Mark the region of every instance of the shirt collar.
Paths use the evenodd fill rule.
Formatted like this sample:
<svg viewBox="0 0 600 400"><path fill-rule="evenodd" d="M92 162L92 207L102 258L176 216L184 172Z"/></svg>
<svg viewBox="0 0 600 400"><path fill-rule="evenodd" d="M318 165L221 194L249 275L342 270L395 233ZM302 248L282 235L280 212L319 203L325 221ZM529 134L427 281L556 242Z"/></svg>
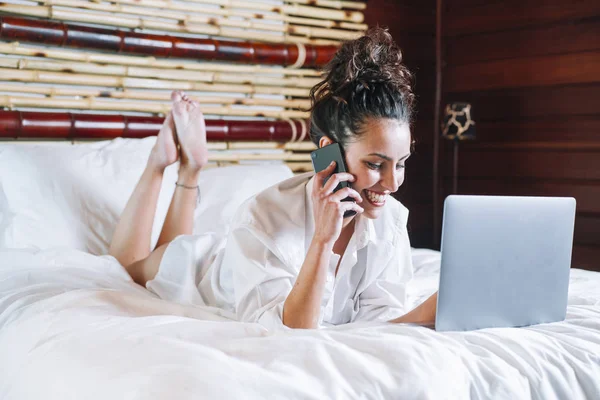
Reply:
<svg viewBox="0 0 600 400"><path fill-rule="evenodd" d="M375 228L374 224L374 220L368 218L363 215L357 217L355 230L355 234L358 240L357 243L358 249L365 247L369 244L375 244L377 241L377 237Z"/></svg>

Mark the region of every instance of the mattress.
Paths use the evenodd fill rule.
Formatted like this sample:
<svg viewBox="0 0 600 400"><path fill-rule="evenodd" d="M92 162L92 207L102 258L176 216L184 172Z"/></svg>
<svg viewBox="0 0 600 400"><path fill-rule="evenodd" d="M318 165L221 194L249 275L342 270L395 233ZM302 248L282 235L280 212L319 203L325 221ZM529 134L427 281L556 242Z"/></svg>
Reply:
<svg viewBox="0 0 600 400"><path fill-rule="evenodd" d="M185 306L160 299L144 288L132 282L125 270L111 256L95 256L82 251L63 249L41 250L0 250L0 399L197 399L201 398L288 399L581 399L600 399L600 273L573 269L571 273L567 319L562 322L519 328L440 333L424 327L385 323L359 323L316 330L292 330L270 331L259 325L233 321L232 315L214 308ZM413 256L416 273L410 288L410 301L414 306L435 291L438 283L439 253L428 250L415 250Z"/></svg>

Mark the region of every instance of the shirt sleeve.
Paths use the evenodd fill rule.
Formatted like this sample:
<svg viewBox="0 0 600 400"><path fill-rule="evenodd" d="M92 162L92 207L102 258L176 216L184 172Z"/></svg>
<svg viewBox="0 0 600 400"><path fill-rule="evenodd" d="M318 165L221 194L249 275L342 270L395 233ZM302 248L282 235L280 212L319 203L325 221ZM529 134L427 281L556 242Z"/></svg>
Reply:
<svg viewBox="0 0 600 400"><path fill-rule="evenodd" d="M199 284L208 273L223 247L223 238L211 233L199 235L180 235L169 243L162 257L156 276L146 283L146 288L163 299L189 305L203 306L207 305L212 306L216 305L212 293L200 290Z"/></svg>
<svg viewBox="0 0 600 400"><path fill-rule="evenodd" d="M284 302L291 291L297 275L295 269L283 262L274 246L273 240L249 226L241 226L234 229L230 234L227 244L224 262L232 266L235 306L238 320L246 322L257 322L269 329L288 329L282 323Z"/></svg>
<svg viewBox="0 0 600 400"><path fill-rule="evenodd" d="M410 244L407 231L403 230L399 235L399 237L394 246L394 254L386 265L372 282L359 294L358 305L358 311L352 321L389 321L403 315L407 312L406 305L407 286L413 275L413 270Z"/></svg>

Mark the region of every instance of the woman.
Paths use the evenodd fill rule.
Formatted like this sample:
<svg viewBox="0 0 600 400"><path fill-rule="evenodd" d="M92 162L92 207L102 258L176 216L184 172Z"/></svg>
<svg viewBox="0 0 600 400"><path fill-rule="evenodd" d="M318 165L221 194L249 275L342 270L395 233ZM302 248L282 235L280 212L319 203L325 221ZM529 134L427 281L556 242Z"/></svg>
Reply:
<svg viewBox="0 0 600 400"><path fill-rule="evenodd" d="M406 286L412 277L410 246L406 227L408 211L390 195L403 183L405 163L410 155L412 141L410 127L414 101L410 73L402 63L401 54L387 31L377 28L356 40L344 43L326 69L327 77L312 89L311 138L320 147L336 142L343 146L349 173L332 174L335 169L334 163L320 173L300 175L268 189L247 201L237 213L224 252L214 260L206 255L195 273L176 273L187 277L175 282L168 270L182 268L174 250L161 262L165 247L159 246L150 256L129 266L128 270L137 282L158 288L175 287L189 288L191 282L198 283L204 303L234 310L240 320L260 323L268 327L313 328L324 325L370 320L432 324L435 317L437 294L404 316ZM172 239L174 233L189 233L192 227L183 232L174 221L158 245ZM338 183L344 181L351 182L352 187L333 192ZM344 211L356 211L356 216L343 218ZM127 205L132 220L136 206ZM183 150L186 144L184 135L180 139ZM355 202L341 201L350 196Z"/></svg>

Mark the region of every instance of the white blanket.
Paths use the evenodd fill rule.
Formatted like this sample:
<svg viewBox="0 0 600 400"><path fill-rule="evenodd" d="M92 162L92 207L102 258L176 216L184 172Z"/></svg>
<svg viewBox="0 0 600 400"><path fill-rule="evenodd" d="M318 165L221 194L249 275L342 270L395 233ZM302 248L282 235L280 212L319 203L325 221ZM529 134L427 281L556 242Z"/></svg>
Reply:
<svg viewBox="0 0 600 400"><path fill-rule="evenodd" d="M463 333L439 333L423 327L387 324L354 324L319 330L270 332L258 325L230 321L227 314L214 309L183 306L158 299L147 290L134 284L120 265L111 257L98 257L76 251L62 250L38 252L0 250L0 399L200 399L204 398L283 399L367 398L402 399L441 398L464 399L569 399L600 399L600 273L572 270L567 321L518 329L492 329ZM438 254L418 251L414 258L420 263L411 291L414 305L433 292L437 286Z"/></svg>

